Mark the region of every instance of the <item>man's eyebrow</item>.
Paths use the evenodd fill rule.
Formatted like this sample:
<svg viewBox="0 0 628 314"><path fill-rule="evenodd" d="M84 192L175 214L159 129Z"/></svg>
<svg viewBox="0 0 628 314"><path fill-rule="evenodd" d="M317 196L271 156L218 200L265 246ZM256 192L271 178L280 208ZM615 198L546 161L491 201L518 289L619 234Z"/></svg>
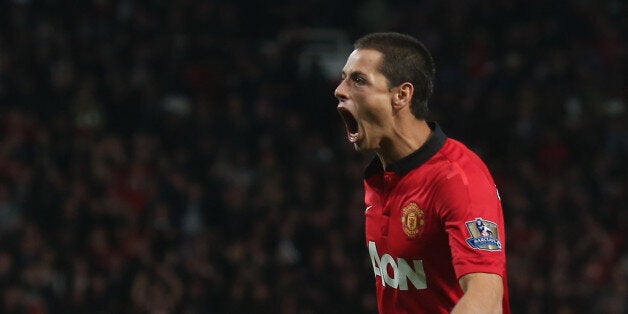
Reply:
<svg viewBox="0 0 628 314"><path fill-rule="evenodd" d="M364 76L366 75L362 72L358 70L350 72L348 76L344 69L341 73L343 78L349 76L353 78L360 76Z"/></svg>

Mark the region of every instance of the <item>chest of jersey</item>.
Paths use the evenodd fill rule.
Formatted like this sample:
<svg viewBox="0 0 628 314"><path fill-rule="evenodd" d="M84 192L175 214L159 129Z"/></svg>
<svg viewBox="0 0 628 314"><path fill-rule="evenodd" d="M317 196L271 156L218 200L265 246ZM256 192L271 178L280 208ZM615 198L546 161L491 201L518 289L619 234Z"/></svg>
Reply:
<svg viewBox="0 0 628 314"><path fill-rule="evenodd" d="M366 236L367 244L372 241L376 244L379 252L389 254L395 258L418 259L424 259L436 256L436 251L448 252L447 237L438 215L433 208L433 201L429 184L421 182L426 179L416 175L410 175L400 178L391 173L385 173L381 179L381 185L370 186L366 184L365 202L368 208L365 213L366 219Z"/></svg>
<svg viewBox="0 0 628 314"><path fill-rule="evenodd" d="M383 166L375 160L365 173L365 210L366 244L375 276L379 313L449 313L463 294L458 279L467 273L496 273L505 278L505 258L502 250L491 249L486 243L481 245L473 241L498 240L473 233L473 221L492 223L493 233L504 239L503 228L498 230L496 226L503 226L501 208L492 179L480 159L458 142L448 139L438 151L432 155L419 152L405 161L411 161L400 167L388 167L392 172L382 172ZM508 301L504 297L504 308L506 313Z"/></svg>

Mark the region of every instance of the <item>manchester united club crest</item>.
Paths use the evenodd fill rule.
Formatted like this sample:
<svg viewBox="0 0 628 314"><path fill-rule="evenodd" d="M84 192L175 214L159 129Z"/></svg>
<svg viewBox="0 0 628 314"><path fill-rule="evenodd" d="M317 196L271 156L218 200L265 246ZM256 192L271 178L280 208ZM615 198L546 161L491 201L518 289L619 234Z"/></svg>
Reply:
<svg viewBox="0 0 628 314"><path fill-rule="evenodd" d="M416 203L412 202L402 209L402 219L401 217L402 228L405 234L410 238L414 238L418 236L422 233L425 226L424 212L420 209Z"/></svg>

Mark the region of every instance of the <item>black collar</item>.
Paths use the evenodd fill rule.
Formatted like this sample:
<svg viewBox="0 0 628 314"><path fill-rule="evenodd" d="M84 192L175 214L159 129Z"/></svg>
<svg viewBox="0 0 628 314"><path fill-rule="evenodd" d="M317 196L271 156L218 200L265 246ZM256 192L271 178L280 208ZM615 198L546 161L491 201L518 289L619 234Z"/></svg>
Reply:
<svg viewBox="0 0 628 314"><path fill-rule="evenodd" d="M365 178L368 178L376 174L384 171L389 172L393 172L401 177L426 162L440 150L446 141L447 137L436 122L428 122L429 127L431 128L433 132L426 142L417 150L405 157L390 165L384 170L381 162L378 156L375 156L374 158L365 170Z"/></svg>

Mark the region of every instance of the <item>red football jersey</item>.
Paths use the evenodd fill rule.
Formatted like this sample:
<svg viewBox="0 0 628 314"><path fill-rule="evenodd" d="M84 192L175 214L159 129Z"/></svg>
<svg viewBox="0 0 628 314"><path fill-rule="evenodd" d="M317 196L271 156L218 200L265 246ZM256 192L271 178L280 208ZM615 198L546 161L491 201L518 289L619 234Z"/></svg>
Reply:
<svg viewBox="0 0 628 314"><path fill-rule="evenodd" d="M430 123L433 133L426 143L414 153L391 165L384 171L378 157L367 167L365 175L366 231L366 242L374 270L377 289L378 308L380 313L449 313L461 297L463 293L458 281L463 275L477 272L498 274L504 279L504 313L509 313L506 267L504 222L501 204L496 186L487 168L480 158L460 142L446 137L437 124Z"/></svg>

